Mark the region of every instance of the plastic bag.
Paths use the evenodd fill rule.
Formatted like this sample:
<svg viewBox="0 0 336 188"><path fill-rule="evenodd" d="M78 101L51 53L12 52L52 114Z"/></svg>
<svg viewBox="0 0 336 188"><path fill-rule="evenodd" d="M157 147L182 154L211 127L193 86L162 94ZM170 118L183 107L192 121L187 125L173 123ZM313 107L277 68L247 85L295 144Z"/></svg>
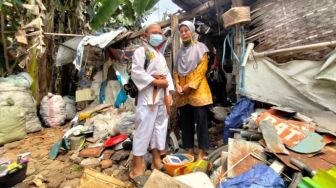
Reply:
<svg viewBox="0 0 336 188"><path fill-rule="evenodd" d="M125 112L120 115L120 118L116 125L116 129L121 133L126 134L132 134L135 128L135 113L133 112Z"/></svg>
<svg viewBox="0 0 336 188"><path fill-rule="evenodd" d="M1 82L0 80L0 106L6 106L7 104L7 100L10 99L14 101L15 101L15 106L23 107L27 110L26 117L26 132L29 133L36 132L42 130L41 122L40 121L37 116L37 113L36 102L33 97L30 90L27 89L23 87L16 87L12 84L8 82Z"/></svg>
<svg viewBox="0 0 336 188"><path fill-rule="evenodd" d="M113 136L119 133L119 132L116 127L116 123L118 122L120 117L119 116L117 113L117 111L108 111L103 114L99 114L92 118L93 120L94 129L93 138L96 139L100 139L108 135Z"/></svg>
<svg viewBox="0 0 336 188"><path fill-rule="evenodd" d="M225 118L226 118L229 111L229 108L226 107L216 106L212 108L211 111L212 113L213 111L214 117L215 119L221 122L224 122Z"/></svg>
<svg viewBox="0 0 336 188"><path fill-rule="evenodd" d="M22 72L16 75L11 75L5 78L0 78L0 81L11 83L13 86L22 87L29 89L31 87L33 80L29 74L25 72Z"/></svg>
<svg viewBox="0 0 336 188"><path fill-rule="evenodd" d="M0 109L0 115L1 113L0 120L0 145L19 140L24 139L26 135L25 126L26 109L18 106L2 106Z"/></svg>
<svg viewBox="0 0 336 188"><path fill-rule="evenodd" d="M75 98L71 96L64 96L63 99L65 103L66 120L72 120L76 115L76 105Z"/></svg>
<svg viewBox="0 0 336 188"><path fill-rule="evenodd" d="M53 127L61 125L64 123L66 118L65 103L61 95L53 95L52 93L48 93L48 95L43 97L42 101L41 102L40 113L45 123L49 126Z"/></svg>
<svg viewBox="0 0 336 188"><path fill-rule="evenodd" d="M244 120L250 117L254 110L254 102L249 99L246 97L242 97L235 105L233 108L233 109L230 114L226 117L224 124L224 143L226 144L228 143L228 139L231 135L231 134L230 128L240 128L243 124Z"/></svg>

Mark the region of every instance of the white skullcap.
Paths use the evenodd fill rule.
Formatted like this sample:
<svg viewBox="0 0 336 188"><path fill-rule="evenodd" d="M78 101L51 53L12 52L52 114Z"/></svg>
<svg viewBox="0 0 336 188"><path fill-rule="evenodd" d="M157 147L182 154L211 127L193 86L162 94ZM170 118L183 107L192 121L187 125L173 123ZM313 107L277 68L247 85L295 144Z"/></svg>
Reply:
<svg viewBox="0 0 336 188"><path fill-rule="evenodd" d="M146 32L150 26L156 25L160 25L156 22L152 23L150 23L146 24L143 28L143 32Z"/></svg>

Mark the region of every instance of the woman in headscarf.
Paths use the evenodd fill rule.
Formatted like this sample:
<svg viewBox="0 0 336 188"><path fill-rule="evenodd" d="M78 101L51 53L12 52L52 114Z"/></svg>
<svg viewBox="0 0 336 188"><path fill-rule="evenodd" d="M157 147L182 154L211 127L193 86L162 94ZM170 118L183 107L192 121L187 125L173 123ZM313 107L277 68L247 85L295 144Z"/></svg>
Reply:
<svg viewBox="0 0 336 188"><path fill-rule="evenodd" d="M208 105L212 104L212 96L206 77L206 73L208 65L208 48L202 43L195 40L194 37L195 27L193 23L189 21L184 21L179 26L180 36L183 42L183 45L177 53L177 57L174 63L174 73L173 73L177 94L176 102L179 112L179 122L181 127L183 147L190 153L194 153L194 142L195 126L196 124L196 129L198 144L198 159L203 159L209 146L209 138L207 116L207 109Z"/></svg>

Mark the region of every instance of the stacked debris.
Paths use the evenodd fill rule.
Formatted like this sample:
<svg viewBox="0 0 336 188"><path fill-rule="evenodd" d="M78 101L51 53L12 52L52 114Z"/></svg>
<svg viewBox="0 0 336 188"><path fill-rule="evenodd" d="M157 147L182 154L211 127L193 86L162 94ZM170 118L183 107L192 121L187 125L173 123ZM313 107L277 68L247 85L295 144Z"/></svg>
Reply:
<svg viewBox="0 0 336 188"><path fill-rule="evenodd" d="M53 145L48 157L55 160L59 153L65 152L71 150L75 153L69 158L75 163L86 168L92 168L110 175L117 176L124 181L128 178L127 173L130 161L129 157L132 146L132 135L134 128L135 115L134 112L117 109L108 104L102 104L92 108L88 108L83 111L79 112L71 122L72 127L66 130L61 140Z"/></svg>
<svg viewBox="0 0 336 188"><path fill-rule="evenodd" d="M237 110L241 104L242 101L247 99L242 98L236 105L230 115L226 119L227 123L235 113L239 113L239 117L245 117L245 121L241 121L236 127L227 127L228 124L225 125L227 130L231 131L234 138L229 138L227 147L221 148L218 152L222 152L219 158L220 163L214 163L214 168L210 177L214 184L219 187L229 187L237 185L243 185L248 186L258 185L264 187L272 186L279 187L333 187L336 179L334 175L336 168L336 164L334 159L336 155L336 140L334 136L332 120L336 117L334 113L330 112L316 111L297 112L288 108L273 107L269 109L258 109L246 114L248 105L243 108L245 110ZM329 114L328 118L325 114Z"/></svg>

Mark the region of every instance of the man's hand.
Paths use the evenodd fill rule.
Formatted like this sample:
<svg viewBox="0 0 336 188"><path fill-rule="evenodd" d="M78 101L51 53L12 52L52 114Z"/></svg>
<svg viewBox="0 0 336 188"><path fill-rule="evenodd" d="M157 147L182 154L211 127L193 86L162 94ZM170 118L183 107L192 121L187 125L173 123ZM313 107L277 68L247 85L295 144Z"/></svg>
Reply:
<svg viewBox="0 0 336 188"><path fill-rule="evenodd" d="M192 88L191 88L187 85L186 84L183 88L183 93L185 94L189 94L192 90Z"/></svg>
<svg viewBox="0 0 336 188"><path fill-rule="evenodd" d="M155 79L152 83L153 85L161 88L165 88L164 89L168 87L168 85L169 85L167 80L165 79Z"/></svg>
<svg viewBox="0 0 336 188"><path fill-rule="evenodd" d="M183 95L184 93L183 94L183 89L180 85L176 84L176 90L178 94Z"/></svg>

